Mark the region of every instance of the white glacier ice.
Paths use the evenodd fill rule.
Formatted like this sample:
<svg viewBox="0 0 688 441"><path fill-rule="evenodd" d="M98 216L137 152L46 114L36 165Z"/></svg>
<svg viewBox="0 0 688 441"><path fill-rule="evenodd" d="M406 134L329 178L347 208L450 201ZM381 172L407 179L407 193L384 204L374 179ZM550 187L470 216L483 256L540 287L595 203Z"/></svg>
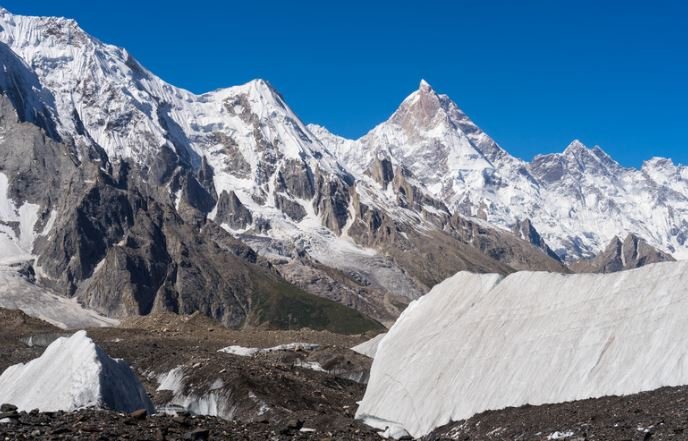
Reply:
<svg viewBox="0 0 688 441"><path fill-rule="evenodd" d="M461 272L434 287L429 294L411 304L387 334L375 357L367 389L356 416L378 429L404 429L414 436L420 436L443 424L464 419L485 410L530 404L554 403L610 395L630 394L662 387L688 384L688 297L688 261L656 264L624 272L601 275L584 274L568 275L540 272L518 272L503 278L497 275Z"/></svg>
<svg viewBox="0 0 688 441"><path fill-rule="evenodd" d="M88 337L85 331L79 331L71 336L59 338L49 345L41 356L25 364L19 364L8 367L0 377L0 402L14 404L21 410L39 409L43 411L69 411L86 407L96 407L128 412L144 408L150 413L154 413L154 407L138 379L130 367L122 360L112 359Z"/></svg>
<svg viewBox="0 0 688 441"><path fill-rule="evenodd" d="M354 351L358 353L369 357L370 358L375 358L375 355L381 342L386 335L386 333L382 333L369 340L351 348Z"/></svg>

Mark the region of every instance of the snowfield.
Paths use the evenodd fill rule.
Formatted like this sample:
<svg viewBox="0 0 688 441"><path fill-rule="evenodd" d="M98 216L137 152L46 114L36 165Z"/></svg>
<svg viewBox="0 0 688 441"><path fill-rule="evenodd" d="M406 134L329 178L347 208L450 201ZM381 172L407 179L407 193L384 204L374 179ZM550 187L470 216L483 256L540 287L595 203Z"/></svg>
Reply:
<svg viewBox="0 0 688 441"><path fill-rule="evenodd" d="M490 274L459 273L434 287L429 294L411 304L386 336L375 357L367 390L356 417L391 434L408 432L417 438L446 423L461 420L483 411L527 404L553 403L610 395L630 394L662 387L688 384L688 324L688 262L672 262L650 265L639 269L604 275L582 274L568 275L540 272L519 272L506 277Z"/></svg>
<svg viewBox="0 0 688 441"><path fill-rule="evenodd" d="M20 275L11 267L0 265L0 307L7 309L17 309L32 317L38 318L63 329L71 329L119 326L118 320L105 317L80 305L75 299L70 299L60 296L29 282Z"/></svg>
<svg viewBox="0 0 688 441"><path fill-rule="evenodd" d="M37 408L43 411L71 411L86 407L96 407L128 412L144 408L150 413L154 413L154 407L137 377L125 361L112 359L87 336L85 331L80 331L69 337L59 338L50 345L40 357L25 364L19 364L9 367L0 377L0 402L14 404L21 410L29 411Z"/></svg>

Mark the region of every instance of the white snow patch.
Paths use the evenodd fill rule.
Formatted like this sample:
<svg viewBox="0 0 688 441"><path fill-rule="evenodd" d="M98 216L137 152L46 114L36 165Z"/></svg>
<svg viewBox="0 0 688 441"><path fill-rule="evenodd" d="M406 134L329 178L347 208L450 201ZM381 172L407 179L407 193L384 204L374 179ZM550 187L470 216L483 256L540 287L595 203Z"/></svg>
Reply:
<svg viewBox="0 0 688 441"><path fill-rule="evenodd" d="M573 436L575 432L569 431L564 432L556 431L547 436L547 440L557 440L569 438Z"/></svg>
<svg viewBox="0 0 688 441"><path fill-rule="evenodd" d="M235 345L229 346L218 350L218 352L222 352L240 356L250 357L262 353L266 353L280 351L306 351L315 350L321 346L317 344L305 343L289 343L287 344L279 345L274 347L261 349L262 348L252 348Z"/></svg>
<svg viewBox="0 0 688 441"><path fill-rule="evenodd" d="M219 350L218 352L222 352L226 353L240 356L249 357L256 355L261 350L258 348L252 348L244 347L236 345L231 345L233 346L226 347Z"/></svg>
<svg viewBox="0 0 688 441"><path fill-rule="evenodd" d="M19 206L9 198L9 182L8 178L5 174L0 172L0 263L13 263L19 261L30 259L33 246L37 233L33 230L38 219L39 205L28 203L23 203ZM18 237L17 231L8 224L13 224L18 226Z"/></svg>
<svg viewBox="0 0 688 441"><path fill-rule="evenodd" d="M416 438L443 424L468 418L481 411L528 404L555 403L601 396L631 394L660 387L688 384L688 340L675 338L688 332L688 262L652 264L636 270L604 275L584 274L568 275L540 272L520 272L505 277L461 272L434 287L431 292L408 307L385 337L376 354L366 392L357 413L358 418L377 428L402 427Z"/></svg>
<svg viewBox="0 0 688 441"><path fill-rule="evenodd" d="M294 366L297 367L314 371L319 372L327 373L328 371L324 369L320 363L313 361L304 361L299 359L295 361Z"/></svg>
<svg viewBox="0 0 688 441"><path fill-rule="evenodd" d="M183 388L183 382L184 378L183 369L180 365L166 373L162 374L158 377L158 381L159 385L156 391L161 391L166 390L171 391L175 394L180 393Z"/></svg>

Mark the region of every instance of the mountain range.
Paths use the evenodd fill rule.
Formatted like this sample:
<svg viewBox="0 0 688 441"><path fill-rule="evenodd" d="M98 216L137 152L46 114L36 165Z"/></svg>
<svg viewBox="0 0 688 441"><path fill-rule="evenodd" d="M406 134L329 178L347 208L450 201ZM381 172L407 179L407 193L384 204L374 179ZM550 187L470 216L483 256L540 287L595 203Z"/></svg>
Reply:
<svg viewBox="0 0 688 441"><path fill-rule="evenodd" d="M200 311L230 327L258 326L283 328L304 327L358 333L392 323L408 303L459 270L506 274L524 269L556 272L621 270L632 266L607 264L625 253L606 253L607 245L633 234L651 259L637 259L634 265L688 256L688 169L663 158L649 159L639 170L621 166L601 149L573 141L562 153L537 156L530 163L512 156L471 121L448 96L439 94L424 80L391 117L358 140L344 139L317 125L305 125L270 84L262 80L198 95L168 84L141 65L126 50L99 41L67 18L18 16L0 8L0 233L0 264L20 271L36 288L72 298L103 315L118 318L161 311L188 313Z"/></svg>

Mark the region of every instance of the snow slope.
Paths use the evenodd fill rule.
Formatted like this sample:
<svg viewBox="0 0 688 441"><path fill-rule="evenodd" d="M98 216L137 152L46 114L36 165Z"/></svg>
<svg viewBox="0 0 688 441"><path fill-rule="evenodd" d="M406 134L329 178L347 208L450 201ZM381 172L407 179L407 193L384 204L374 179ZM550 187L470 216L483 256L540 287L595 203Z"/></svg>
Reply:
<svg viewBox="0 0 688 441"><path fill-rule="evenodd" d="M554 403L608 395L629 394L661 387L688 384L688 341L680 337L688 332L688 261L653 264L639 269L604 275L564 275L541 272L518 272L505 277L461 272L434 287L430 293L410 305L386 336L375 357L368 387L356 416L377 428L406 429L411 435L420 436L452 420L457 421L486 410L528 404Z"/></svg>
<svg viewBox="0 0 688 441"><path fill-rule="evenodd" d="M41 319L55 326L66 329L119 326L119 320L104 317L91 310L84 308L74 299L69 299L55 294L46 289L31 283L18 274L15 269L0 265L0 307L7 309L18 309L30 316Z"/></svg>
<svg viewBox="0 0 688 441"><path fill-rule="evenodd" d="M87 336L85 331L80 331L69 337L59 338L50 345L40 357L25 364L19 364L9 367L0 377L0 402L14 404L21 410L29 411L37 408L43 411L70 411L80 408L93 406L128 412L143 408L153 414L154 408L143 387L130 367L123 360L114 360L106 354Z"/></svg>

